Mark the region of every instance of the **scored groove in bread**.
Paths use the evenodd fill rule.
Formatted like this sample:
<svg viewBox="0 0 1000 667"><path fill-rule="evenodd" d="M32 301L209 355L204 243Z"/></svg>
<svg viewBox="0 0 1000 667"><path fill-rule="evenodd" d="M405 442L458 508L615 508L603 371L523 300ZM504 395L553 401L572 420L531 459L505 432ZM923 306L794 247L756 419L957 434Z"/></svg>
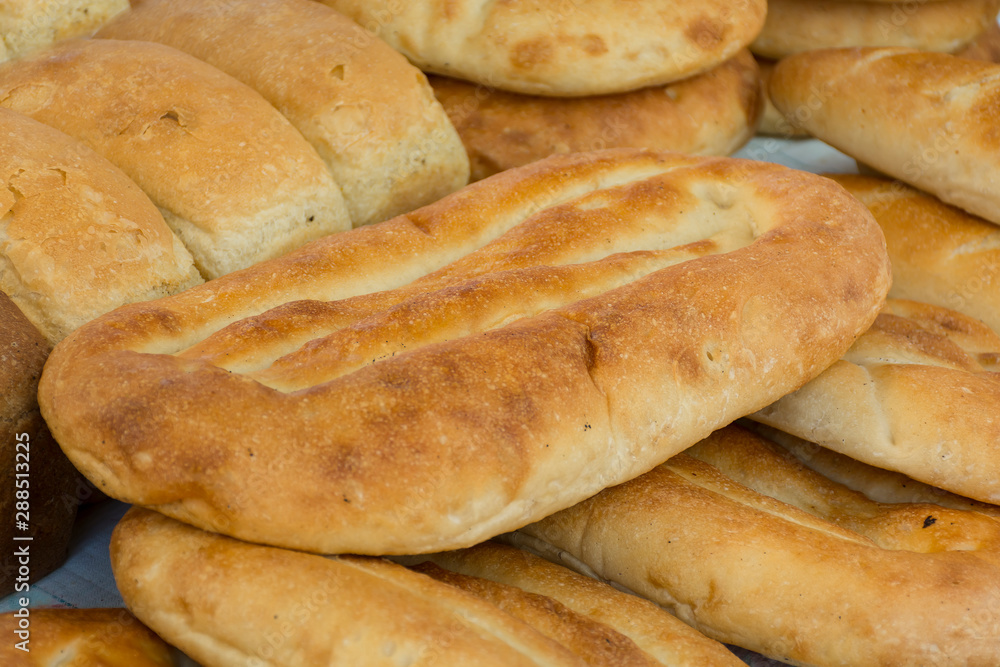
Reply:
<svg viewBox="0 0 1000 667"><path fill-rule="evenodd" d="M626 150L555 158L490 178L400 219L347 232L169 299L120 311L97 322L56 350L42 381L42 407L74 461L111 494L244 539L325 552L414 553L469 546L640 473L728 420L758 409L811 377L837 357L873 318L888 286L888 268L879 232L863 207L828 180L761 163ZM179 354L224 325L294 299L354 295L450 261L468 247L482 247L421 284L379 297L386 307L412 298L407 307L355 321L405 342L414 312L431 324L455 297L472 320L494 307L477 302L491 283L511 288L492 292L496 314L450 341L427 325L431 343L381 359L350 359L350 345L332 351L358 370L339 377L313 365L311 336L292 322L293 354L284 392L215 365L223 352ZM558 295L535 316L504 306L557 272L590 273L598 282L607 268L636 261L640 270L609 281L613 289L579 301ZM646 276L643 262L655 263L657 252L611 241L613 227L628 230L647 247L669 247L671 226L681 233L672 242L694 245ZM262 366L287 347L258 326L243 356ZM711 233L726 229L757 238L746 246L691 238L702 219ZM96 367L105 383L113 367L117 381L95 401ZM587 220L598 220L583 247L572 249ZM347 305L334 325L348 324L360 311ZM395 242L418 226L418 245ZM133 412L155 394L158 410ZM400 317L395 332L374 325ZM595 188L634 181L615 190L592 194ZM544 266L593 258L588 265Z"/></svg>
<svg viewBox="0 0 1000 667"><path fill-rule="evenodd" d="M988 503L1000 502L1000 450L1000 341L1000 337L983 324L954 311L915 302L890 299L870 330L858 339L844 357L811 382L755 414L751 418L873 465L897 471L923 482Z"/></svg>
<svg viewBox="0 0 1000 667"><path fill-rule="evenodd" d="M228 0L142 0L98 33L102 38L156 41L186 52L224 71L257 90L297 127L326 161L341 189L354 226L381 221L434 201L466 184L469 165L460 141L421 73L398 53L341 14L310 0L261 0L251 3L234 3Z"/></svg>
<svg viewBox="0 0 1000 667"><path fill-rule="evenodd" d="M1000 621L994 612L1000 605L1000 522L981 513L956 511L933 505L880 504L822 478L751 434L730 427L694 447L693 456L710 460L721 469L682 453L651 472L521 530L552 549L566 550L602 576L663 604L707 635L795 664L873 666L925 664L986 666L994 662L1000 634ZM841 539L831 530L814 530L736 501L741 497L769 497L774 493L791 517L801 511L813 513L838 530L858 531L856 540ZM730 490L728 498L717 494L712 487Z"/></svg>
<svg viewBox="0 0 1000 667"><path fill-rule="evenodd" d="M196 58L159 44L110 40L84 40L64 43L31 58L6 63L0 69L0 104L58 129L83 142L127 173L147 194L191 252L200 271L209 279L285 252L319 236L351 227L340 191L321 158L296 129L254 90ZM81 100L88 100L88 113L80 113Z"/></svg>
<svg viewBox="0 0 1000 667"><path fill-rule="evenodd" d="M553 599L578 614L610 627L630 638L644 651L664 665L675 667L737 666L743 664L724 646L708 638L649 601L618 590L590 576L585 576L521 549L494 540L467 549L404 559L416 562L427 560L451 571L516 587L530 593ZM515 542L524 536L515 533L503 536L499 539Z"/></svg>
<svg viewBox="0 0 1000 667"><path fill-rule="evenodd" d="M879 503L930 503L957 510L974 510L1000 519L1000 506L973 500L918 481L899 473L868 465L852 458L757 422L741 420L740 425L765 437L773 443L785 449L804 465L832 481L859 492Z"/></svg>

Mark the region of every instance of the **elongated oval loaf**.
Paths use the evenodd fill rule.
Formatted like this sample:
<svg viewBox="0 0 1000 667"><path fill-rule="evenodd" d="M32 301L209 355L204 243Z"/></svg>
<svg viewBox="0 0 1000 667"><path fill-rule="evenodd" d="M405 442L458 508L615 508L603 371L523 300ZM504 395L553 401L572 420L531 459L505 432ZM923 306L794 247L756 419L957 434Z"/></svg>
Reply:
<svg viewBox="0 0 1000 667"><path fill-rule="evenodd" d="M614 0L538 0L484 3L467 0L319 0L345 14L393 46L423 70L523 94L573 97L617 93L673 82L708 70L734 56L754 38L763 24L766 8L765 0L747 0L737 3L707 0L698 3L657 0L624 3Z"/></svg>
<svg viewBox="0 0 1000 667"><path fill-rule="evenodd" d="M795 55L778 62L769 86L770 96L780 112L810 133L877 170L933 194L940 199L996 223L1000 223L1000 163L1000 138L996 131L1000 102L1000 65L940 54L898 48L818 50Z"/></svg>
<svg viewBox="0 0 1000 667"><path fill-rule="evenodd" d="M317 665L347 665L361 667L468 665L472 667L583 667L587 664L563 647L484 600L385 560L350 556L324 557L245 543L187 526L151 511L136 508L127 513L111 535L111 564L125 604L140 620L201 664L224 667L266 664L278 667L311 667Z"/></svg>
<svg viewBox="0 0 1000 667"><path fill-rule="evenodd" d="M192 56L158 44L109 40L81 40L58 45L33 57L4 64L0 69L0 104L56 128L85 143L129 175L160 209L165 219L193 255L198 268L207 279L286 252L321 235L351 227L339 188L317 153L288 121L251 88Z"/></svg>
<svg viewBox="0 0 1000 667"><path fill-rule="evenodd" d="M405 216L323 239L290 254L161 301L120 309L65 341L48 362L40 393L44 415L73 462L110 494L202 526L253 541L330 553L416 553L466 546L517 527L641 473L725 423L762 407L808 380L839 357L875 316L888 288L889 270L881 234L865 208L828 179L762 163L631 150L562 156L497 175Z"/></svg>
<svg viewBox="0 0 1000 667"><path fill-rule="evenodd" d="M984 514L918 503L880 504L820 476L757 436L730 426L648 473L523 529L522 544L601 576L663 605L710 636L797 665L988 667L996 661L1000 638L1000 521Z"/></svg>
<svg viewBox="0 0 1000 667"><path fill-rule="evenodd" d="M326 161L341 188L354 226L381 221L434 201L467 184L469 166L460 141L430 89L424 76L398 53L341 14L310 0L260 0L235 4L229 0L144 0L132 3L132 9L101 30L98 37L160 42L188 53L215 66L257 90L297 127Z"/></svg>

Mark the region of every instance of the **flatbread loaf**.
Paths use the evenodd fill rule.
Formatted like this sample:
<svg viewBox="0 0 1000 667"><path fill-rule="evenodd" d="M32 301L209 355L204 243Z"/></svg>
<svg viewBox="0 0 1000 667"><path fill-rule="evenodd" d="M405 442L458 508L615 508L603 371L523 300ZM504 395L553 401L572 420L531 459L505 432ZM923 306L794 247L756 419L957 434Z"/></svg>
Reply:
<svg viewBox="0 0 1000 667"><path fill-rule="evenodd" d="M622 147L640 147L708 155L727 155L737 150L752 137L761 108L761 85L754 59L746 50L709 72L677 83L620 94L579 98L553 98L509 93L446 77L430 77L431 85L459 133L469 155L473 181L556 154Z"/></svg>
<svg viewBox="0 0 1000 667"><path fill-rule="evenodd" d="M935 197L911 188L900 182L876 177L842 174L828 176L842 185L853 195L868 206L884 232L893 269L892 297L924 302L958 311L982 321L996 332L1000 332L1000 228L978 217L943 203Z"/></svg>
<svg viewBox="0 0 1000 667"><path fill-rule="evenodd" d="M130 11L100 31L99 37L161 42L200 58L254 88L289 119L325 160L341 189L354 226L381 221L432 202L467 184L469 167L460 141L421 73L394 50L339 13L310 0L260 0L238 3L227 0L136 0Z"/></svg>
<svg viewBox="0 0 1000 667"><path fill-rule="evenodd" d="M0 0L0 63L47 47L58 41L90 34L111 18L129 8L129 0Z"/></svg>
<svg viewBox="0 0 1000 667"><path fill-rule="evenodd" d="M951 310L910 301L890 299L870 330L859 338L843 358L803 387L753 415L753 419L878 467L898 471L922 482L989 503L1000 504L1000 421L994 417L1000 413L1000 336L981 323Z"/></svg>
<svg viewBox="0 0 1000 667"><path fill-rule="evenodd" d="M77 138L120 168L138 184L161 210L166 221L190 251L203 277L212 278L288 251L322 235L351 227L340 191L323 161L297 130L255 91L198 59L160 44L107 40L83 40L60 44L34 57L7 63L0 68L0 105L25 114Z"/></svg>
<svg viewBox="0 0 1000 667"><path fill-rule="evenodd" d="M523 529L523 544L598 575L658 602L708 635L798 665L874 667L887 665L986 666L995 661L1000 643L1000 521L979 512L954 510L931 504L880 504L822 477L758 436L730 426L648 473Z"/></svg>
<svg viewBox="0 0 1000 667"><path fill-rule="evenodd" d="M783 59L776 68L769 90L776 107L812 134L879 171L931 193L946 202L1000 224L1000 207L996 193L1000 192L1000 138L995 131L1000 99L1000 65L940 54L898 49L838 49L807 52Z"/></svg>
<svg viewBox="0 0 1000 667"><path fill-rule="evenodd" d="M118 608L84 609L55 608L51 609L31 609L27 618L26 651L16 647L21 637L15 633L21 619L15 617L13 612L0 615L0 631L7 641L0 643L0 662L7 667L153 667L171 667L177 665L170 648L154 633L144 626L126 610Z"/></svg>
<svg viewBox="0 0 1000 667"><path fill-rule="evenodd" d="M761 77L763 94L762 93L763 107L757 129L760 134L779 137L794 138L808 137L809 133L794 124L794 117L788 118L781 114L770 99L769 90L769 83L776 61L758 56L757 61Z"/></svg>
<svg viewBox="0 0 1000 667"><path fill-rule="evenodd" d="M125 303L165 296L202 282L189 253L172 232L148 197L124 173L83 144L62 133L15 112L0 108L0 171L7 187L0 191L0 210L4 223L0 238L0 290L4 290L53 345L77 327Z"/></svg>
<svg viewBox="0 0 1000 667"><path fill-rule="evenodd" d="M659 0L623 3L617 0L538 0L486 3L463 0L422 0L404 3L400 0L319 0L349 16L372 34L379 36L423 70L508 91L530 95L571 96L602 95L661 85L702 73L728 60L749 44L764 23L766 0L746 0L736 3L717 0L684 3Z"/></svg>
<svg viewBox="0 0 1000 667"><path fill-rule="evenodd" d="M405 216L323 239L292 253L163 300L122 308L63 342L49 359L40 392L43 413L73 462L109 494L242 539L326 553L421 553L468 546L551 513L642 472L731 420L763 407L808 380L838 358L874 318L888 288L889 269L880 232L865 208L830 180L769 164L626 149L556 157L492 177Z"/></svg>
<svg viewBox="0 0 1000 667"><path fill-rule="evenodd" d="M721 644L706 637L661 608L644 599L625 593L591 577L584 576L523 550L493 540L467 549L430 555L428 560L444 569L472 579L472 586L484 586L483 579L501 586L499 596L507 595L510 588L520 589L529 595L528 602L532 611L545 617L564 615L582 616L601 626L612 628L630 639L658 665L673 667L736 667L744 664ZM601 664L618 664L611 659ZM601 638L601 632L595 632L594 636ZM425 557L412 557L419 561Z"/></svg>
<svg viewBox="0 0 1000 667"><path fill-rule="evenodd" d="M882 3L869 0L768 0L768 14L763 28L751 45L751 51L760 56L776 59L811 50L844 47L902 47L951 53L963 49L995 23L1000 4L997 0L952 0Z"/></svg>
<svg viewBox="0 0 1000 667"><path fill-rule="evenodd" d="M161 636L200 663L214 667L243 667L262 663L276 667L310 667L321 665L437 667L441 665L468 665L472 667L585 667L586 663L572 652L486 601L386 560L347 556L324 557L245 543L187 526L152 511L134 508L118 523L111 540L111 563L119 589L130 611Z"/></svg>

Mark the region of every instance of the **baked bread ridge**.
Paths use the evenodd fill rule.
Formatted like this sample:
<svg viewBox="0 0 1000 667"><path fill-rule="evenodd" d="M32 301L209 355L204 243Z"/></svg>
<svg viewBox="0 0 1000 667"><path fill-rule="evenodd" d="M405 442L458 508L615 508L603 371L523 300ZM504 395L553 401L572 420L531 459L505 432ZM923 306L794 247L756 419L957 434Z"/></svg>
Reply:
<svg viewBox="0 0 1000 667"><path fill-rule="evenodd" d="M261 0L251 3L234 3L229 0L141 0L132 3L132 9L99 31L97 37L154 41L179 49L212 64L257 90L300 130L326 162L341 189L354 226L382 221L432 202L467 184L468 162L460 140L423 77L404 57L339 13L312 0Z"/></svg>
<svg viewBox="0 0 1000 667"><path fill-rule="evenodd" d="M983 219L946 204L931 195L916 190L900 182L881 178L842 174L826 176L836 181L867 206L884 232L893 269L893 282L889 296L923 302L959 311L982 321L996 332L1000 332L1000 229Z"/></svg>
<svg viewBox="0 0 1000 667"><path fill-rule="evenodd" d="M0 286L53 345L84 323L124 303L161 297L202 282L189 253L166 225L156 207L125 174L83 144L62 133L18 113L0 107L0 171L7 187L0 193L0 211L5 223L0 235Z"/></svg>
<svg viewBox="0 0 1000 667"><path fill-rule="evenodd" d="M812 134L879 171L928 192L946 202L1000 224L996 194L1000 187L1000 175L996 157L1000 141L994 134L997 99L1000 94L1000 66L944 54L889 48L818 50L785 58L777 65L770 86L771 97L778 109Z"/></svg>
<svg viewBox="0 0 1000 667"><path fill-rule="evenodd" d="M343 13L405 55L422 70L523 94L573 97L619 93L668 83L704 72L728 60L751 41L763 25L766 8L765 0L748 0L738 3L710 0L696 4L669 2L662 0L624 5L614 0L592 0L550 3L542 0L512 3L429 0L409 3L396 0L318 0Z"/></svg>
<svg viewBox="0 0 1000 667"><path fill-rule="evenodd" d="M509 93L450 78L430 76L431 85L459 133L470 158L472 181L558 153L569 153L619 147L639 147L709 155L727 155L737 150L752 137L761 108L761 88L756 63L745 49L726 62L698 76L661 87L646 88L622 94L576 98L550 98Z"/></svg>
<svg viewBox="0 0 1000 667"><path fill-rule="evenodd" d="M767 17L762 29L750 47L755 54L774 59L781 59L794 54L817 49L848 47L902 47L951 53L963 49L995 23L1000 6L998 0L950 0L889 3L837 0L769 0Z"/></svg>
<svg viewBox="0 0 1000 667"><path fill-rule="evenodd" d="M496 606L568 649L589 665L614 665L624 667L655 667L663 665L640 648L628 637L609 626L577 613L550 597L531 593L514 586L501 583L485 578L467 575L443 568L429 560L409 568L433 579L467 592Z"/></svg>
<svg viewBox="0 0 1000 667"><path fill-rule="evenodd" d="M521 589L529 593L550 598L579 614L611 627L629 638L661 664L676 667L740 666L744 664L721 644L706 637L650 601L625 593L591 577L585 576L521 549L494 540L467 549L430 555L427 561L459 574L486 579ZM417 561L423 557L413 557Z"/></svg>
<svg viewBox="0 0 1000 667"><path fill-rule="evenodd" d="M322 235L351 227L338 186L316 152L284 117L251 88L192 56L159 44L110 40L78 40L57 45L39 55L0 65L0 104L61 130L86 144L123 170L146 192L190 251L202 274L209 279L267 258L277 256ZM80 99L87 99L91 112L80 114Z"/></svg>
<svg viewBox="0 0 1000 667"><path fill-rule="evenodd" d="M164 300L120 309L62 342L48 362L40 390L43 412L74 463L108 494L241 539L325 553L420 553L463 547L508 531L642 472L726 422L758 409L805 382L835 360L870 323L888 289L888 266L877 227L860 204L827 179L764 163L626 150L555 158L490 178L403 218L341 234L276 260ZM382 309L330 323L315 315L339 304L289 303L280 318L255 326L252 315L287 301L345 296L388 282L373 269L382 266L399 282L415 264L420 272L479 246L479 250L396 292L373 295ZM444 241L436 257L416 255L405 240L415 223L425 251L436 236ZM236 365L214 358L212 331L218 331ZM307 332L288 350L279 335L295 337L303 320ZM257 359L241 368L244 355Z"/></svg>
<svg viewBox="0 0 1000 667"><path fill-rule="evenodd" d="M910 301L889 299L873 326L858 339L843 358L806 385L751 416L755 420L878 467L899 471L919 481L988 503L1000 503L1000 424L994 417L1000 409L1000 337L983 324L954 311Z"/></svg>
<svg viewBox="0 0 1000 667"><path fill-rule="evenodd" d="M90 665L105 667L180 667L180 662L175 662L170 648L154 633L143 625L125 609L117 608L78 609L74 608L31 608L30 613L30 653L15 648L16 639L4 642L0 647L0 660L7 667L49 667L53 665L72 667ZM8 638L19 637L13 632L19 628L13 611L0 615L0 631Z"/></svg>
<svg viewBox="0 0 1000 667"><path fill-rule="evenodd" d="M651 472L520 530L529 539L521 541L551 557L573 562L667 607L705 634L796 665L882 667L924 664L986 667L995 661L1000 635L1000 621L994 612L1000 604L1000 523L980 513L955 511L933 505L881 505L815 474L746 431L730 426L695 446L692 456L682 453Z"/></svg>
<svg viewBox="0 0 1000 667"><path fill-rule="evenodd" d="M58 567L66 557L77 508L77 473L53 439L40 415L37 399L37 385L50 347L47 341L4 292L0 290L0 515L7 518L0 530L0 540L11 547L0 556L0 595L6 596L25 583L36 581ZM26 544L30 547L30 567L23 568L17 550ZM23 512L23 499L15 494L24 488L25 478L28 482L30 506L27 513ZM29 526L26 531L15 531L15 521L26 520ZM30 541L16 542L15 537L31 537Z"/></svg>
<svg viewBox="0 0 1000 667"><path fill-rule="evenodd" d="M191 527L148 510L133 507L113 532L110 549L112 569L127 608L157 633L199 662L217 667L269 664L284 667L310 667L314 665L410 665L416 667L437 665L583 667L583 661L527 625L474 596L385 560L348 556L324 557L245 543Z"/></svg>
<svg viewBox="0 0 1000 667"><path fill-rule="evenodd" d="M920 482L902 474L869 465L847 456L757 422L746 419L738 421L739 425L765 438L786 450L804 465L831 480L880 503L928 503L958 510L972 510L1000 519L1000 506L978 501Z"/></svg>
<svg viewBox="0 0 1000 667"><path fill-rule="evenodd" d="M84 36L94 31L117 14L129 8L129 0L5 0L0 7L0 62L24 55L68 38Z"/></svg>

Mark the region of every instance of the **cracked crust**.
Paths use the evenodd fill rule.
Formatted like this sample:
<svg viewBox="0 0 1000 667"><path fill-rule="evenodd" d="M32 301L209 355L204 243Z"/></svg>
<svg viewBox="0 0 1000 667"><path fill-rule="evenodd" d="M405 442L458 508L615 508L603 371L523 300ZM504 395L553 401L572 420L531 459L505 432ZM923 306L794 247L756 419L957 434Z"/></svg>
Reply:
<svg viewBox="0 0 1000 667"><path fill-rule="evenodd" d="M635 150L558 157L494 176L412 214L321 240L296 252L164 300L120 309L60 344L46 368L40 395L45 414L72 460L106 492L198 525L253 541L329 553L419 553L466 546L525 524L650 468L726 422L765 406L826 368L870 324L889 285L888 266L880 233L865 209L829 180L772 165Z"/></svg>

